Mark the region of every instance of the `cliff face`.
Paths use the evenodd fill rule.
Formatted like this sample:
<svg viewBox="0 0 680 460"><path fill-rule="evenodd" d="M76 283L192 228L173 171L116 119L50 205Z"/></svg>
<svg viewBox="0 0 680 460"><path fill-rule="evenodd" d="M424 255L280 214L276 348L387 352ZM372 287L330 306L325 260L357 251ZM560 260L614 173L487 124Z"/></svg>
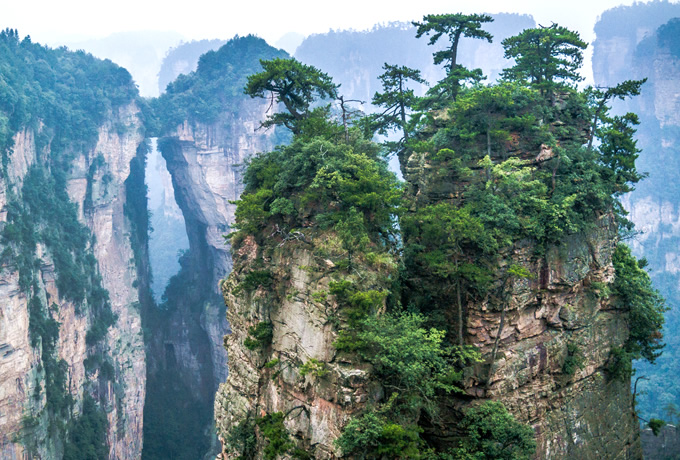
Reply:
<svg viewBox="0 0 680 460"><path fill-rule="evenodd" d="M612 380L607 373L611 350L622 346L628 337L627 313L614 307L611 300L599 290L614 280L612 257L618 238L613 216L603 214L590 231L575 233L564 238L559 246L547 247L543 256L531 240L518 241L500 254L493 291L501 291L499 295L488 295L483 302L473 301L465 304L464 343L475 346L482 353L482 359L465 381L465 392L473 399L456 401L453 406L459 411L476 402L488 399L499 400L521 421L534 427L537 448L535 458L550 459L641 458L638 425L632 411L632 397L628 382ZM447 199L461 193L461 184L437 179L441 167L428 159L426 154L413 153L409 159L405 174L417 207ZM524 267L530 276L524 278L509 278L500 282L501 274L512 265ZM576 349L584 364L571 375L564 371L565 362ZM456 432L434 429L432 436L445 440ZM540 152L515 152L525 158L539 157ZM455 299L452 295L446 308L455 312ZM453 418L448 421L454 428L457 421Z"/></svg>
<svg viewBox="0 0 680 460"><path fill-rule="evenodd" d="M260 436L256 445L246 447L243 440L254 432L256 419L275 413L285 414L284 428L296 442L296 448L318 459L338 458L338 448L334 444L352 415L381 398L383 393L369 362L358 363L349 356L338 353L333 344L338 337L338 303L320 298L318 293L327 293L336 267L330 260L319 258L318 253L331 239L316 236L312 243L297 241L278 241L278 247L260 247L251 236L246 240L235 254L234 272L222 285L228 310L227 314L232 332L224 341L230 361L229 378L219 388L215 402L216 427L223 447L222 458L235 458L239 455L250 455L265 450L266 446L277 441ZM264 257L266 268L271 274L270 282L249 292L235 287L248 277L248 273ZM255 349L245 347L254 328L266 323L273 325L271 343ZM360 283L376 288L375 273L361 271L364 278Z"/></svg>
<svg viewBox="0 0 680 460"><path fill-rule="evenodd" d="M384 190L371 190L364 177L338 165L350 162L320 140L300 140L251 164L254 171L239 209L233 272L222 285L232 334L224 339L230 359L229 377L216 396L215 415L224 458L257 458L288 454L320 458L389 457L395 449L405 456L424 445L436 451L465 450L470 427L465 420L474 409L500 402L518 421L534 428L528 431L537 443L535 459L612 458L640 459L642 454L629 377L615 377L615 355L629 345L629 312L632 307L613 293L619 227L612 208L616 203L602 158L585 148L591 116L580 93L563 91L547 102L536 92L504 84L467 93L447 111L431 112L428 125L416 135L420 142L403 164L406 187L400 224L402 261L398 277L379 260L380 250L368 249L361 225L349 226L343 218L343 198L366 227L381 214L372 208L362 216L354 206L391 196ZM390 321L391 315L406 315L415 310L461 355L472 348L481 357L442 365L447 371L447 382L457 382L459 392L441 387L424 398L436 398L436 411L418 402L421 395L409 393L406 375L416 346L430 342L421 336L416 343L399 343L403 353L393 357L380 347L394 339L383 322L384 331L372 329L373 321ZM472 136L462 128L476 113L464 111L497 90L524 92L506 106L484 107L487 119ZM493 139L488 127L509 115L537 121L532 112L541 103L543 122L508 131ZM371 148L349 141L333 146L359 155ZM424 372L418 382L423 395L435 377ZM589 190L582 189L583 177L593 172ZM424 369L436 359L429 357L416 363ZM380 292L396 297L376 302ZM368 433L348 442L348 433ZM591 188L602 192L600 201L590 194ZM270 205L273 192L280 202ZM358 286L347 296L347 286Z"/></svg>
<svg viewBox="0 0 680 460"><path fill-rule="evenodd" d="M191 256L196 262L195 267L200 270L201 284L207 302L192 321L203 330L207 338L213 370L213 379L205 384L212 394L216 388L217 383L226 380L227 364L222 345L222 337L229 331L219 293L218 282L232 270L230 247L225 243L224 236L229 233L234 217L235 205L229 202L238 199L242 190L241 176L244 162L254 153L272 148L273 131L267 132L257 131L260 121L265 115L267 106L258 101L243 101L237 117L228 118L209 126L203 125L190 126L186 123L171 137L165 139L161 149L171 175L176 197L185 219ZM190 366L198 357L183 346L179 339L175 344L178 361Z"/></svg>
<svg viewBox="0 0 680 460"><path fill-rule="evenodd" d="M107 403L109 458L138 458L141 453L142 439L142 415L145 392L145 360L137 291L133 284L136 277L132 251L129 240L130 224L125 216L125 181L129 175L130 163L143 139L143 132L136 104L120 107L100 129L96 146L86 152L77 152L67 184L70 199L78 205L79 220L89 228L96 240L93 249L101 275L103 287L109 292L111 308L118 318L110 329L102 347L113 360L115 378L98 387ZM2 435L0 454L3 458L20 458L24 455L37 455L53 459L63 448L60 440L48 439L48 423L45 414L45 377L40 346L32 348L29 331L29 299L19 285L19 275L12 265L5 264L1 273L2 325L0 329L0 386L0 431ZM76 413L80 411L86 385L97 377L87 373L85 366L88 350L85 338L94 318L84 314L81 307L65 300L57 288L54 262L43 245L38 245L37 255L39 259L37 296L47 305L55 305L55 318L60 324L55 354L67 364L68 393L74 398ZM41 150L36 149L35 132L26 129L15 136L14 151L10 157L6 177L0 178L0 226L7 221L7 192L20 190L22 182L30 167L50 155L49 146ZM37 426L26 426L27 416L36 419ZM94 174L88 174L95 160L98 165Z"/></svg>
<svg viewBox="0 0 680 460"><path fill-rule="evenodd" d="M149 345L150 372L157 375L173 368L172 376L166 378L180 380L197 402L194 406L181 409L181 413L200 413L201 424L212 424L212 408L217 385L227 379L227 357L222 346L223 338L229 331L225 313L224 303L219 294L218 282L232 270L230 249L223 238L233 222L235 205L229 202L238 199L242 190L241 175L244 163L249 156L273 147L273 131L257 130L268 106L259 101L242 100L234 115L224 114L218 122L210 125L185 123L169 136L159 140L159 146L171 176L176 199L183 214L189 241L189 249L182 261L182 269L174 283L185 283L181 291L172 291L172 308L154 315L154 333Z"/></svg>

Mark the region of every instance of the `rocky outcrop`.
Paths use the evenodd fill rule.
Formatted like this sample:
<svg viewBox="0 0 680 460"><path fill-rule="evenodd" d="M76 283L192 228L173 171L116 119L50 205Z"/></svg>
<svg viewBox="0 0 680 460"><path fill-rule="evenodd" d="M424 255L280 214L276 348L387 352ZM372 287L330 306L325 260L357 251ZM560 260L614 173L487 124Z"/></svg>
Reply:
<svg viewBox="0 0 680 460"><path fill-rule="evenodd" d="M144 137L138 109L134 103L118 109L100 129L96 146L85 152L77 152L68 182L69 197L79 208L79 218L90 230L95 238L93 249L102 278L103 287L109 292L111 307L118 320L109 330L104 347L113 361L116 378L105 387L109 427L107 435L111 458L122 459L137 458L141 455L142 439L142 415L145 392L145 362L137 289L133 287L136 276L133 256L129 238L130 225L125 215L125 181L129 175L130 163ZM40 346L33 348L30 341L28 299L19 286L19 276L12 265L5 265L0 276L0 301L3 305L0 317L3 325L0 329L0 414L0 457L5 458L20 458L24 455L37 455L43 458L55 458L62 447L59 441L44 442L47 437L47 422L42 415L45 403ZM60 324L56 355L67 363L68 391L75 401L75 412L79 411L87 382L94 377L86 372L84 363L89 354L85 339L92 318L83 314L81 308L63 299L57 288L54 264L45 248L39 245L37 254L41 262L38 270L39 290L35 294L47 305L56 305L55 318ZM23 131L15 136L14 151L9 159L7 176L0 179L0 225L6 221L7 192L17 193L30 166L50 155L49 148L37 152L32 131ZM27 417L32 417L38 426L27 426ZM97 168L90 167L96 160Z"/></svg>
<svg viewBox="0 0 680 460"><path fill-rule="evenodd" d="M372 366L367 363L357 363L350 355L338 353L333 344L338 337L339 305L326 297L335 271L334 263L317 255L321 247L327 247L330 238L322 236L315 237L312 243L299 241L277 241L277 248L259 246L253 237L247 237L235 254L235 269L222 286L228 308L227 313L232 332L224 341L230 361L229 378L220 387L215 400L217 431L223 446L222 459L235 458L244 451L238 433L245 436L255 431L255 420L268 414L281 413L286 415L282 423L288 433L296 440L297 448L318 459L338 458L338 449L334 443L351 417L372 402L377 402L383 395L382 388L373 375ZM238 286L263 256L267 264L266 268L271 277L267 285L249 292ZM250 348L246 346L253 329L261 324L272 324L272 343ZM379 284L374 273L358 270L360 282L375 288ZM260 436L254 450L260 453L270 441Z"/></svg>
<svg viewBox="0 0 680 460"><path fill-rule="evenodd" d="M641 458L638 423L633 411L631 392L627 382L611 380L607 373L611 350L622 346L628 338L627 313L614 307L607 294L600 290L614 279L612 256L618 240L616 224L612 215L602 215L592 230L569 235L559 245L547 248L539 258L536 245L529 240L519 241L499 254L494 287L489 291L501 293L487 296L485 300L467 303L463 331L465 344L472 345L481 352L483 361L471 373L465 383L465 391L472 399L453 401L453 415L477 402L489 399L501 401L520 421L533 427L538 445L535 458L552 459ZM459 197L466 184L439 180L439 166L424 154L414 152L409 159L405 175L418 206ZM500 282L501 274L512 265L524 267L530 275L526 278L512 277ZM565 359L577 353L585 364L570 375L564 369ZM452 431L433 429L432 437L446 439L456 435L454 427ZM531 154L519 150L512 154L539 162L544 151ZM456 311L455 301L452 297L448 310ZM456 426L455 417L449 421L451 428ZM616 438L605 435L616 432Z"/></svg>
<svg viewBox="0 0 680 460"><path fill-rule="evenodd" d="M559 248L551 248L543 259L536 260L531 246L513 248L506 261L526 267L534 276L527 280L515 280L509 290L509 301L505 306L505 320L501 327L502 312L488 304L475 304L468 307L466 343L475 345L488 360L497 343L496 359L476 375L479 380L466 389L471 395L500 400L520 420L533 426L538 444L537 458L639 458L637 422L632 412L632 398L627 383L611 381L606 372L611 349L622 346L628 335L626 315L612 306L595 287L605 285L613 280L612 254L615 247L616 233L611 217L605 215L599 223L598 229L590 233L573 235ZM585 365L570 376L562 369L569 354L569 346L575 347ZM617 432L616 441L605 434Z"/></svg>
<svg viewBox="0 0 680 460"><path fill-rule="evenodd" d="M644 455L646 459L677 460L680 456L680 431L677 426L671 425L667 425L662 427L658 435L654 435L650 428L643 430L641 434L644 451Z"/></svg>

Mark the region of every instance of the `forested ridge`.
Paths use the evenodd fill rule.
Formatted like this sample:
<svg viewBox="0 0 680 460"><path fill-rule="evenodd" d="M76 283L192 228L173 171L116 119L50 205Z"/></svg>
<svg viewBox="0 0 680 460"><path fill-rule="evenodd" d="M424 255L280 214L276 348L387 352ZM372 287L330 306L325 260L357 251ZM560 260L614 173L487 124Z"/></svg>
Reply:
<svg viewBox="0 0 680 460"><path fill-rule="evenodd" d="M109 351L103 342L108 330L116 321L93 251L94 237L88 228L78 220L78 209L68 196L67 185L74 159L95 147L100 127L120 108L137 100L138 92L128 72L109 61L101 61L83 52L71 52L64 48L52 49L32 42L28 36L20 40L17 30L7 29L0 33L0 146L4 184L7 199L6 220L0 232L0 260L2 265L18 272L20 288L28 299L30 344L41 353L40 371L32 398L36 403L45 398L44 410L24 413L23 430L18 439L30 455L38 455L39 432L47 422L48 441L62 447L64 458L101 458L107 455L105 405L111 403L99 390L108 383L114 381L116 374ZM60 337L60 323L56 320L61 302L72 302L80 316L88 318L89 327L85 339L88 349L85 368L89 377L80 414L75 413L76 402L68 387L70 379L66 361L58 356L56 347ZM8 175L14 152L14 139L22 133L33 140L37 157L18 185ZM46 297L40 270L45 261L44 250L54 266L60 299ZM100 156L90 166L88 180L105 163ZM91 211L91 182L89 182L83 212ZM123 132L127 126L118 126Z"/></svg>
<svg viewBox="0 0 680 460"><path fill-rule="evenodd" d="M539 276L508 260L509 249L530 244L537 259L572 235L590 232L606 217L616 222L615 240L626 237L632 227L618 199L644 177L634 166L639 152L633 137L638 120L634 114L609 115L608 102L637 95L644 81L626 81L609 88L576 89L585 44L576 33L558 25L528 29L503 41L506 57L515 59L497 84L484 85L480 69L467 69L456 60L459 37L493 40L483 25L493 20L487 15L428 15L415 24L418 34L446 44L433 58L446 69L446 77L419 98L410 88L422 81L418 70L386 63L380 79L384 88L372 100L385 111L363 117L345 104L339 88L323 71L288 58L263 61L263 72L249 77L245 91L253 97L273 97L284 110L263 120L263 126L282 125L293 131L292 143L251 158L244 179L246 187L236 210L236 231L230 234L236 269L224 288L228 301L257 306L257 316L272 314L283 302L286 276L275 273L267 261L307 248L320 263L303 269L331 278L327 290L311 293L311 300L331 312L328 321L338 333L332 347L349 363L369 362L384 392L353 415L333 445L346 457L359 458L530 458L536 446L532 428L515 421L499 401L483 400L462 410L449 401L466 400L462 383L473 368L494 363L498 341L489 356L466 344L464 328L467 304L491 301L504 317L509 284ZM610 349L606 379L630 381L632 359L656 360L661 350L664 303L639 263L621 241L613 254L614 281L590 286L595 296L625 313L630 333L623 346ZM253 406L224 436L226 451L251 459L260 448L269 459L286 453L300 459L311 454L285 430L285 412L262 414ZM242 344L229 345L260 361L262 378L276 379L295 368L301 377L312 374L321 382L335 364L312 359L304 363L270 352L276 324L264 319L249 327ZM416 185L412 182L405 188L387 168L385 158L398 154L407 177L416 157L428 162L427 176ZM578 345L570 344L561 369L566 381L585 365ZM437 426L452 416L447 411L457 413L458 426L445 442L433 435ZM378 145L372 140L375 132L397 131L401 139Z"/></svg>

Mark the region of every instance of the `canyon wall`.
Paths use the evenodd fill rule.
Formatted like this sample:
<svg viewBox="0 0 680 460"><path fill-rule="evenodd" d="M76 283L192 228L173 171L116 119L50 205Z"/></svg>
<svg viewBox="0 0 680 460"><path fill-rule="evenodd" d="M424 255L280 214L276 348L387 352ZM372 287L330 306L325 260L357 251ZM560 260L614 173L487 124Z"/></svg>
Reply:
<svg viewBox="0 0 680 460"><path fill-rule="evenodd" d="M680 225L680 206L677 173L680 168L680 63L679 43L680 6L666 1L618 8L605 12L596 26L597 39L594 43L593 66L596 84L609 87L627 79L647 79L639 96L613 106L618 113L629 111L637 113L641 119L636 137L640 151L637 168L649 175L631 192L622 201L638 233L627 241L638 257L644 257L649 262L650 274L656 286L667 300L670 311L666 313L665 350L654 366L641 362L636 363L636 378L644 377L638 384L637 408L641 417L648 419L654 417L674 422L673 411L680 406L680 386L671 383L680 370L680 340L675 332L680 324L678 305L680 301Z"/></svg>
<svg viewBox="0 0 680 460"><path fill-rule="evenodd" d="M125 214L126 193L125 184L130 172L130 163L137 155L138 148L143 140L143 130L137 106L131 103L116 110L100 128L96 145L85 151L74 152L75 157L67 185L69 197L78 207L79 220L91 231L95 239L92 249L101 275L102 285L109 293L111 309L118 319L109 330L102 347L113 361L114 377L106 382L94 385L107 406L109 457L119 459L137 458L141 455L143 409L145 394L145 358L137 290L134 286L136 277L135 263L129 236L130 224ZM5 458L22 458L26 455L54 459L63 448L63 439L51 438L44 391L46 385L40 346L31 346L29 327L29 297L19 285L19 274L12 262L5 261L0 276L2 311L0 333L0 427L0 457ZM54 262L46 248L39 243L36 253L40 262L37 272L38 286L31 294L53 309L54 318L60 323L56 350L57 356L67 364L68 394L74 399L76 415L80 410L86 386L97 380L97 376L87 372L85 362L93 348L86 343L86 335L95 318L83 312L83 306L64 299L57 288ZM35 145L36 131L26 129L15 135L13 151L9 157L6 176L0 178L0 227L7 222L7 195L19 193L25 175L37 162L45 162L50 155L49 145L41 149Z"/></svg>

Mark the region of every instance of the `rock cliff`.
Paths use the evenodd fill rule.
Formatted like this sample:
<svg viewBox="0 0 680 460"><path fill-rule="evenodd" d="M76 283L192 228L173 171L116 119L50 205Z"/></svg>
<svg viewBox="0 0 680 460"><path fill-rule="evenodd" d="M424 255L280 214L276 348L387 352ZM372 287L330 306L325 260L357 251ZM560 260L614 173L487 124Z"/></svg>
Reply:
<svg viewBox="0 0 680 460"><path fill-rule="evenodd" d="M79 220L90 230L95 239L92 249L101 277L102 286L108 291L111 309L117 318L100 347L112 360L114 378L96 385L107 405L109 457L119 459L139 458L142 446L142 416L145 393L145 359L137 290L134 286L136 274L133 254L129 237L130 225L124 211L126 200L125 182L129 176L130 165L143 139L143 130L137 106L133 103L117 109L99 129L96 145L90 149L74 152L75 159L67 183L69 197L78 207ZM29 298L19 284L19 274L13 263L4 262L2 273L2 326L0 330L0 347L4 351L0 357L0 429L2 436L0 451L1 458L22 458L26 455L54 459L63 448L63 440L52 438L49 434L44 389L47 385L41 357L41 346L32 346L29 330ZM56 347L56 355L66 363L68 392L75 402L75 413L79 413L86 388L98 378L86 369L86 361L93 349L86 342L86 336L95 318L83 312L81 306L65 299L57 287L54 261L44 245L38 245L37 256L40 262L37 274L38 284L32 295L40 298L45 305L53 305L55 318L60 325ZM14 136L14 148L7 165L7 175L0 179L0 227L7 222L7 194L17 193L29 169L38 162L43 162L51 154L49 147L41 149L36 146L34 130L26 129ZM33 419L34 426L26 424Z"/></svg>
<svg viewBox="0 0 680 460"><path fill-rule="evenodd" d="M274 458L277 454L306 458L382 458L415 452L424 445L439 452L460 448L466 437L465 416L488 401L500 401L519 422L531 426L538 459L642 458L629 374L615 378L616 356L628 346L631 307L613 294L619 228L606 168L584 146L591 117L579 93L566 91L547 102L536 92L506 84L468 92L447 111L432 112L404 166L406 205L400 216L402 264L396 279L395 259L380 252L368 229L380 214L368 205L387 191L371 189L352 168L342 169L342 145L295 139L292 145L250 165L258 172L250 178L239 216L232 274L222 285L232 333L224 339L230 359L230 373L215 400L215 415L224 458ZM403 353L393 357L381 347L392 338L386 322L384 330L371 329L372 317L407 318L410 311L419 311L461 351L474 349L480 360L459 363L458 387L430 394L438 408L429 410L421 395L409 393L407 378L412 347L430 342L421 336L418 344L400 343ZM504 133L493 140L488 126L510 115L536 121L538 104L543 104L542 122ZM466 124L476 113L465 112L496 91L511 94L508 105L495 98L493 107L483 106L487 117L482 129ZM344 199L353 203L348 215L355 220L361 205L370 208L360 226L343 213ZM346 149L359 157L371 148L348 140ZM583 176L597 170L587 191L582 188ZM604 190L607 196L596 205L591 190ZM418 388L426 388L435 377L425 372ZM281 204L263 199L276 189ZM417 363L426 370L435 357ZM550 137L551 148L541 142Z"/></svg>
<svg viewBox="0 0 680 460"><path fill-rule="evenodd" d="M221 345L228 328L217 284L232 270L230 247L225 244L224 236L230 232L230 226L233 222L235 205L230 202L238 199L243 188L241 178L244 162L253 154L273 147L272 141L273 131L267 132L258 131L260 118L264 116L267 105L251 101L243 101L235 117L228 117L212 125L197 124L191 127L187 122L172 135L162 139L160 147L171 175L177 201L185 219L190 248L190 255L196 262L191 264L199 272L200 288L206 302L197 312L193 320L177 320L186 324L192 322L204 332L214 373L204 387L208 394L214 394L217 383L227 379L227 362ZM178 361L183 366L191 366L205 350L195 353L186 348L179 338L175 341L165 338L173 344Z"/></svg>
<svg viewBox="0 0 680 460"><path fill-rule="evenodd" d="M482 354L482 364L476 366L465 383L465 390L472 400L459 400L453 404L459 412L479 400L492 399L501 401L518 419L534 428L537 444L536 458L551 459L641 458L637 421L632 412L632 397L628 382L612 380L607 373L611 350L622 346L628 337L627 313L615 307L608 298L597 291L614 280L612 256L618 240L617 228L611 215L602 215L592 230L573 234L563 239L560 245L547 248L543 256L531 240L519 241L503 252L495 276L507 280L495 282L500 294L490 295L482 302L474 301L467 304L463 330L465 343L476 347ZM461 193L459 184L450 183L443 191L441 180L437 178L440 165L415 152L409 159L406 174L418 207ZM569 376L563 366L575 349L585 364ZM503 278L502 273L512 265L524 267L530 275L525 278ZM433 436L443 439L455 435L455 431L433 432ZM455 310L455 298L449 298L446 309ZM455 428L455 418L448 422ZM613 432L617 433L615 438L606 435Z"/></svg>

